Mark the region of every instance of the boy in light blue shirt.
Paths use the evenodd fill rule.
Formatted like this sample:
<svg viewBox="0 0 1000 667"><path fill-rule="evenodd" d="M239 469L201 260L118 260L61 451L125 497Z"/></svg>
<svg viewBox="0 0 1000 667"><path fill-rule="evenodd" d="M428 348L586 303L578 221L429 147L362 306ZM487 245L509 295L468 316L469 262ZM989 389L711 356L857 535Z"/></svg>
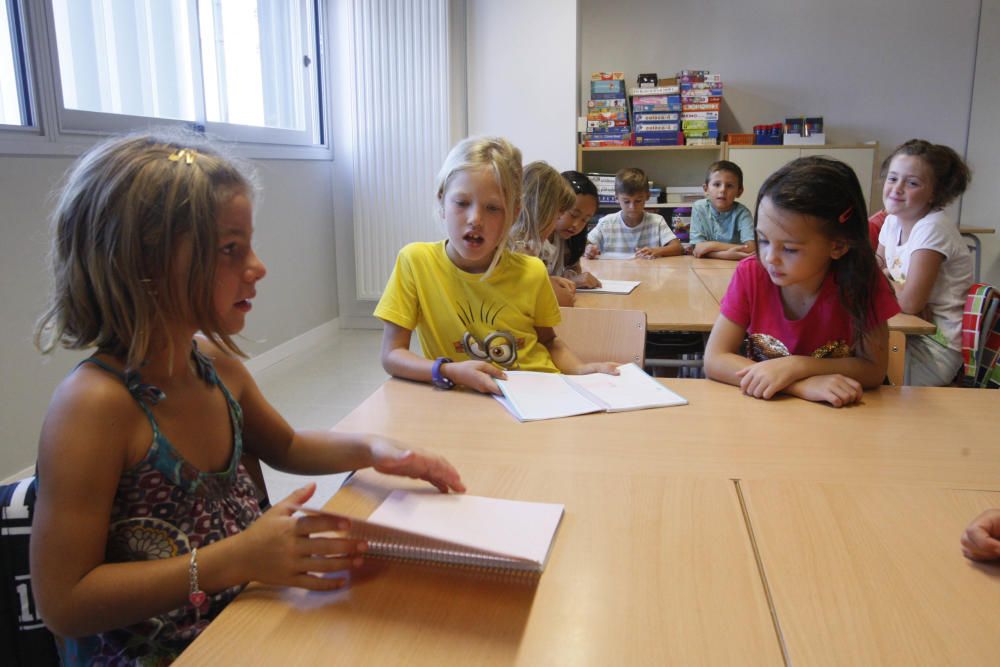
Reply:
<svg viewBox="0 0 1000 667"><path fill-rule="evenodd" d="M649 194L649 184L644 172L637 168L625 168L616 173L615 186L616 197L622 209L617 213L607 215L601 218L595 228L588 233L585 256L592 259L604 254L633 256L637 258L648 259L683 254L682 246L662 216L644 211Z"/></svg>
<svg viewBox="0 0 1000 667"><path fill-rule="evenodd" d="M709 166L703 187L707 197L695 203L692 207L690 231L690 241L694 246L693 254L697 257L738 260L754 255L756 248L752 215L747 207L735 201L743 192L743 175L739 166L727 160L720 160Z"/></svg>

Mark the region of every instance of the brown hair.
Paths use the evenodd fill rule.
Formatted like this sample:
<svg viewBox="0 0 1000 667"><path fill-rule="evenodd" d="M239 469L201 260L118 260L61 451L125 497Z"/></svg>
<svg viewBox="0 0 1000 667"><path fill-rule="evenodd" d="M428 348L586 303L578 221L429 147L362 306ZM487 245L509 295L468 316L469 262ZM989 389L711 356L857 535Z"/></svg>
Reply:
<svg viewBox="0 0 1000 667"><path fill-rule="evenodd" d="M867 213L863 192L855 172L846 164L838 160L819 156L798 158L780 168L766 179L759 192L754 213L755 227L759 218L760 203L766 196L774 207L810 216L821 222L819 230L827 239L844 241L849 250L839 258L833 260L830 269L834 274L841 303L851 317L855 344L860 345L875 321L873 293L876 281L885 280L879 271L868 233ZM759 260L761 245L758 238L757 255Z"/></svg>
<svg viewBox="0 0 1000 667"><path fill-rule="evenodd" d="M632 196L643 193L649 193L649 184L645 172L638 168L630 167L621 169L617 172L615 180L615 191L616 195L623 195Z"/></svg>
<svg viewBox="0 0 1000 667"><path fill-rule="evenodd" d="M715 172L729 172L736 176L738 180L738 187L743 189L743 173L741 168L733 162L726 160L719 160L711 164L706 171L705 180L706 186L711 179L711 175Z"/></svg>
<svg viewBox="0 0 1000 667"><path fill-rule="evenodd" d="M935 144L919 139L912 139L897 147L881 164L881 178L886 178L892 159L898 155L907 155L921 158L932 172L934 181L932 185L933 193L929 205L931 210L941 210L966 190L972 178L971 170L958 154L948 146Z"/></svg>
<svg viewBox="0 0 1000 667"><path fill-rule="evenodd" d="M44 353L60 346L75 350L93 346L125 359L127 369L138 368L148 356L154 333L176 317L192 317L202 332L214 342L236 354L244 355L222 327L212 302L217 251L217 217L221 208L239 193L252 199L256 191L252 170L221 154L219 147L194 133L169 131L165 134L138 134L110 139L90 149L71 167L59 192L52 217L53 237L50 259L54 282L49 304L35 327L35 345ZM177 242L185 235L191 240L191 264L183 287L176 290L170 278L175 270Z"/></svg>

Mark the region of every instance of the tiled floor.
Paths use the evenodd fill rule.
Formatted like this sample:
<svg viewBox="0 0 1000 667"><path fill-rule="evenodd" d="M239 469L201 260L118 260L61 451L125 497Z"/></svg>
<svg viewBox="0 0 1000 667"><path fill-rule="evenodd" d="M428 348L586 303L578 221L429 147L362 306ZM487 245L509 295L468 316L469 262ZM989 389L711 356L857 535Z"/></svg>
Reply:
<svg viewBox="0 0 1000 667"><path fill-rule="evenodd" d="M381 330L352 330L340 330L334 339L320 348L289 357L257 373L255 377L264 395L292 426L298 428L329 429L373 392L387 377L380 363ZM280 472L264 466L264 476L271 502L278 502L293 490L310 481L317 481L318 489L309 505L320 506L340 487L345 475L334 475L319 477L303 477Z"/></svg>

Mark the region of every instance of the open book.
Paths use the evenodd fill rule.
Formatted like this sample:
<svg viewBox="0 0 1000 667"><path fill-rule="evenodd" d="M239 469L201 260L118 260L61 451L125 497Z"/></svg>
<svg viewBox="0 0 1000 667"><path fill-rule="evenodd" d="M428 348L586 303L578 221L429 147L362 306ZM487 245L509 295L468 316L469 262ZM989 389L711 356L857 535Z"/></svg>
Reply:
<svg viewBox="0 0 1000 667"><path fill-rule="evenodd" d="M596 259L613 260L628 260L635 259L635 251L629 252L607 252L602 252Z"/></svg>
<svg viewBox="0 0 1000 667"><path fill-rule="evenodd" d="M601 287L591 288L578 287L577 291L581 292L592 293L629 294L639 285L641 281L611 280L601 279Z"/></svg>
<svg viewBox="0 0 1000 667"><path fill-rule="evenodd" d="M631 363L619 366L619 376L599 373L569 376L564 374L522 371L507 371L507 380L496 380L504 396L493 396L521 422L565 417L596 412L617 412L688 404L687 400L656 381L635 364Z"/></svg>
<svg viewBox="0 0 1000 667"><path fill-rule="evenodd" d="M464 566L517 573L542 573L554 535L563 515L564 505L558 504L507 500L458 494L441 494L436 491L414 492L396 490L391 493L367 520L345 517L352 523L346 537L365 540L369 546L365 556L370 556ZM302 512L321 515L342 516L311 508L297 507Z"/></svg>

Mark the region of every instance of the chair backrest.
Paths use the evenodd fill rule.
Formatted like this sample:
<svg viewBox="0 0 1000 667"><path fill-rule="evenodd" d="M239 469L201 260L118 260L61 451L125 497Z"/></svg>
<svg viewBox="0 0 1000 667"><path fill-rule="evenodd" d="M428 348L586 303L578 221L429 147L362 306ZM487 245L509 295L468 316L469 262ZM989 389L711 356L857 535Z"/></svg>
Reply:
<svg viewBox="0 0 1000 667"><path fill-rule="evenodd" d="M35 478L30 477L11 484L0 486L0 574L3 578L0 582L0 654L4 665L59 665L59 660L54 637L38 616L33 596L29 565L29 546L36 491Z"/></svg>
<svg viewBox="0 0 1000 667"><path fill-rule="evenodd" d="M962 341L964 365L962 386L1000 388L1000 293L989 284L979 283L971 286L968 293L962 321Z"/></svg>
<svg viewBox="0 0 1000 667"><path fill-rule="evenodd" d="M646 316L644 311L561 307L562 321L555 329L556 333L583 362L611 361L621 363L633 362L643 368L645 361Z"/></svg>

